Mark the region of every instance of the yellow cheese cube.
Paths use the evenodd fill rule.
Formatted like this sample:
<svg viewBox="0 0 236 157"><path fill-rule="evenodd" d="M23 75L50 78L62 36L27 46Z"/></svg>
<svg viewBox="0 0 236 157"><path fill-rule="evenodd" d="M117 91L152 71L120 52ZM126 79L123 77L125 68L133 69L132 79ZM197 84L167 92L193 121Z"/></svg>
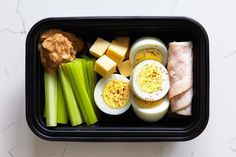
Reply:
<svg viewBox="0 0 236 157"><path fill-rule="evenodd" d="M116 41L122 45L128 47L127 54L126 52L125 59L129 59L129 52L130 48L129 50L130 44L130 37L126 36L119 36L121 37L116 37L115 40Z"/></svg>
<svg viewBox="0 0 236 157"><path fill-rule="evenodd" d="M96 60L94 70L98 73L105 78L109 77L112 73L114 73L116 69L116 65L117 65L115 61L114 61L110 58L105 55L103 55L103 56Z"/></svg>
<svg viewBox="0 0 236 157"><path fill-rule="evenodd" d="M105 54L106 51L110 44L111 43L101 38L97 38L97 39L91 47L89 51L91 55L96 56L94 57L98 58Z"/></svg>
<svg viewBox="0 0 236 157"><path fill-rule="evenodd" d="M128 47L126 47L120 44L114 40L113 40L111 44L110 45L107 50L106 55L116 62L118 64L122 62L125 57L125 56L127 52Z"/></svg>
<svg viewBox="0 0 236 157"><path fill-rule="evenodd" d="M118 69L121 75L125 76L126 77L130 76L132 69L132 67L129 60L127 60L123 62L118 65Z"/></svg>

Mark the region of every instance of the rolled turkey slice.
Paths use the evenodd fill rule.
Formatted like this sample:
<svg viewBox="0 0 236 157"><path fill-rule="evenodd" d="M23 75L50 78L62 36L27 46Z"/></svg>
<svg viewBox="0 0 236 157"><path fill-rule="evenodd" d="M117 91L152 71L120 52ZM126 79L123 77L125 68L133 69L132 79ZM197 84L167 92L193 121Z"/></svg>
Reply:
<svg viewBox="0 0 236 157"><path fill-rule="evenodd" d="M191 87L190 89L189 89L186 91L176 96L171 99L171 111L174 112L179 111L183 109L189 105L189 103L190 105L192 101L193 91Z"/></svg>
<svg viewBox="0 0 236 157"><path fill-rule="evenodd" d="M192 42L170 42L169 45L168 54L169 52L168 59L168 63L167 68L169 72L170 79L170 83L169 98L170 99L184 92L192 87Z"/></svg>
<svg viewBox="0 0 236 157"><path fill-rule="evenodd" d="M177 114L185 116L191 116L192 112L191 111L192 106L190 103L189 105L182 109L176 112Z"/></svg>

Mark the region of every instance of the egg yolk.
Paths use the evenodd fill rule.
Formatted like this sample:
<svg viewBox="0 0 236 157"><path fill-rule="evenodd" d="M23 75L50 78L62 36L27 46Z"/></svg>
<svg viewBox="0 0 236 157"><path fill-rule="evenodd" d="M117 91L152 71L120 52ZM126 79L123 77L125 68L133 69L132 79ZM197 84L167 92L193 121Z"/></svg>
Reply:
<svg viewBox="0 0 236 157"><path fill-rule="evenodd" d="M135 103L139 106L143 108L152 108L158 106L162 104L165 97L159 100L155 101L147 101L140 99L136 97L132 98L134 99Z"/></svg>
<svg viewBox="0 0 236 157"><path fill-rule="evenodd" d="M108 106L112 108L122 108L129 102L130 94L130 89L128 83L125 82L120 80L110 80L105 86L103 90L103 95L102 93L103 99Z"/></svg>
<svg viewBox="0 0 236 157"><path fill-rule="evenodd" d="M137 64L145 60L153 60L161 62L163 57L162 58L162 54L158 49L154 48L148 48L138 51L136 55L135 56L135 63Z"/></svg>
<svg viewBox="0 0 236 157"><path fill-rule="evenodd" d="M137 79L137 83L141 89L143 91L149 93L153 93L161 89L163 80L163 77L161 73L159 68L156 65L152 64L147 64L143 66L139 74Z"/></svg>

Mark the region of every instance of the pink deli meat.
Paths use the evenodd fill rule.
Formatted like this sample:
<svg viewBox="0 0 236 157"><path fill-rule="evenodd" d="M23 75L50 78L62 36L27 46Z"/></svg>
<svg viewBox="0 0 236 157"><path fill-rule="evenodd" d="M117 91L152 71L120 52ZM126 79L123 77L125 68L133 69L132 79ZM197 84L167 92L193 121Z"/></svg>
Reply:
<svg viewBox="0 0 236 157"><path fill-rule="evenodd" d="M186 91L176 96L171 99L171 111L174 112L178 111L186 107L190 104L192 100L193 92L192 88L191 88Z"/></svg>
<svg viewBox="0 0 236 157"><path fill-rule="evenodd" d="M192 82L193 78L192 77L192 60L193 56L192 51L192 42L171 42L170 44L169 42L169 47L168 52L169 50L168 63L167 68L169 72L170 79L170 83L169 98L171 101L171 108L172 112L176 112L181 114L184 115L191 115L191 107L186 108L187 106L191 104L192 98ZM184 110L181 112L182 108Z"/></svg>
<svg viewBox="0 0 236 157"><path fill-rule="evenodd" d="M177 114L185 116L191 116L191 109L192 107L190 103L189 105L184 108L183 109L176 112Z"/></svg>

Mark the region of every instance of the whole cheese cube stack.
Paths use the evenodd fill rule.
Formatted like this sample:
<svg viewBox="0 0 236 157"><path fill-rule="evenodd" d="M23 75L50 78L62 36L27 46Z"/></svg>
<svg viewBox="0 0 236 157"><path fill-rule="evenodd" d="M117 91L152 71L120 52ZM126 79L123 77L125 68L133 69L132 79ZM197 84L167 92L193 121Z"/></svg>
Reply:
<svg viewBox="0 0 236 157"><path fill-rule="evenodd" d="M94 68L94 70L98 73L103 77L105 78L109 77L112 73L114 73L116 69L116 65L117 65L115 61L114 61L110 58L105 55L103 55L103 56L96 60Z"/></svg>
<svg viewBox="0 0 236 157"><path fill-rule="evenodd" d="M106 55L116 62L118 64L122 62L125 57L126 54L128 49L128 46L125 46L118 43L117 41L113 40L107 50Z"/></svg>
<svg viewBox="0 0 236 157"><path fill-rule="evenodd" d="M92 55L97 58L98 58L104 55L108 48L110 44L111 43L101 38L97 38L97 39L93 45L91 47L89 51L91 55Z"/></svg>
<svg viewBox="0 0 236 157"><path fill-rule="evenodd" d="M132 67L129 60L127 60L123 62L118 65L118 69L121 75L125 76L126 77L130 76L132 69Z"/></svg>
<svg viewBox="0 0 236 157"><path fill-rule="evenodd" d="M126 52L125 59L129 59L129 51L130 41L130 37L126 36L119 36L121 37L116 37L115 40L116 41L120 44L126 47L128 47L127 54Z"/></svg>

